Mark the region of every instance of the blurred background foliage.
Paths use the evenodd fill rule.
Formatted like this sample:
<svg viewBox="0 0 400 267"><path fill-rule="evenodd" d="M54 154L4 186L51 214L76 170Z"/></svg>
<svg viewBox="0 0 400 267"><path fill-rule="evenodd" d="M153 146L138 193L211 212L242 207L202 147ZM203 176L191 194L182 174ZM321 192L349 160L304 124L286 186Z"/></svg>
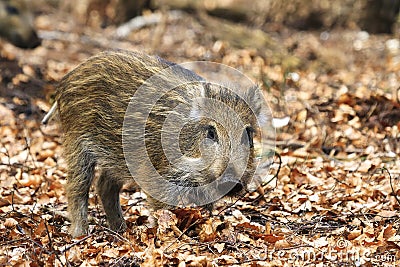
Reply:
<svg viewBox="0 0 400 267"><path fill-rule="evenodd" d="M399 0L337 0L333 1L325 0L264 0L258 1L236 0L119 0L39 0L31 3L39 8L47 4L71 12L75 19L91 24L97 24L104 27L110 24L120 24L148 10L163 9L179 9L191 12L204 12L208 14L236 22L240 22L267 30L272 30L282 24L299 30L320 29L331 29L336 27L357 28L373 33L396 33L398 26Z"/></svg>

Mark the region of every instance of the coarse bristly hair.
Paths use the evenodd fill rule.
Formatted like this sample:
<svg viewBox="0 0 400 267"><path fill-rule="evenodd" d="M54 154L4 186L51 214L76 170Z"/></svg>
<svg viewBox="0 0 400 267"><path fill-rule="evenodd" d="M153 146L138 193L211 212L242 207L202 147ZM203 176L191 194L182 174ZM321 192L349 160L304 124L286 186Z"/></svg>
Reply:
<svg viewBox="0 0 400 267"><path fill-rule="evenodd" d="M56 103L64 138L64 153L68 166L67 194L70 217L72 225L70 231L73 236L79 236L87 233L88 227L87 215L89 190L93 179L96 165L100 173L96 187L104 208L110 228L116 231L123 231L126 227L119 201L119 192L124 183L131 182L138 178L158 196L156 200L151 193L148 198L152 208L157 209L170 207L167 203L172 201L176 195L173 187L167 189L154 180L144 162L146 156L161 177L184 190L208 184L216 180L221 181L210 191L197 191L187 200L196 204L203 198L210 196L228 184L233 188L229 193L236 193L243 190L255 171L253 137L254 133L257 129L257 114L260 110L260 96L257 92L257 88L250 88L240 97L224 86L209 83L194 73L162 59L136 52L116 51L101 53L88 59L69 73L60 81L56 94ZM147 155L135 158L135 169L132 173L124 159L137 153L134 146L125 155L122 145L124 118L131 116L145 125L145 144ZM154 75L159 75L157 83L148 84L144 95L150 95L171 83L179 85L166 92L153 105L147 117L139 112L126 113L132 95ZM178 145L183 156L172 164L164 151L167 147ZM188 120L182 127L172 125L167 132L163 127L171 114ZM184 116L176 111L182 104Z"/></svg>

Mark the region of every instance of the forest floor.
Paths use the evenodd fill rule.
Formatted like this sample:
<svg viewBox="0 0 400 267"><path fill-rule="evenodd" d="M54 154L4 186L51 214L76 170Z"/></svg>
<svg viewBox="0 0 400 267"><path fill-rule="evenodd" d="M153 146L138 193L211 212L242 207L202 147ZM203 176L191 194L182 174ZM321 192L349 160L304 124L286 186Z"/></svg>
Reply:
<svg viewBox="0 0 400 267"><path fill-rule="evenodd" d="M400 48L398 40L389 35L370 35L365 32L342 29L327 31L297 31L278 25L268 25L264 29L281 49L282 57L277 60L270 48L235 45L219 37L195 16L183 13L177 17L134 31L121 39L116 37L116 26L105 28L83 26L65 14L51 10L39 15L36 20L43 44L34 50L21 50L1 40L0 82L0 266L222 266L400 266L400 144L400 106L399 102ZM155 54L177 63L196 60L204 60L222 63L239 70L261 85L276 117L290 117L289 123L276 130L276 155L270 172L274 179L258 190L239 199L227 198L218 202L212 216L200 208L190 208L158 211L154 214L159 226L148 227L150 213L143 193L123 190L121 201L129 229L123 234L117 234L106 228L105 216L95 192L91 191L89 212L91 217L90 234L74 240L68 233L69 222L66 215L67 200L65 196L66 165L62 155L62 134L55 120L45 127L39 123L49 107L57 83L66 73L86 58L106 49L126 49Z"/></svg>

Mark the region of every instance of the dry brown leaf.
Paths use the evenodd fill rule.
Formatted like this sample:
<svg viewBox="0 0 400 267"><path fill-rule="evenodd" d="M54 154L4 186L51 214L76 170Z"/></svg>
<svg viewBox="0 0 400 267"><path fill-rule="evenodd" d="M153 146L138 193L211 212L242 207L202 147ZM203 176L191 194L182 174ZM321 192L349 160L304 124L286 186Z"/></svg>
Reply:
<svg viewBox="0 0 400 267"><path fill-rule="evenodd" d="M291 247L290 243L285 239L279 239L281 240L277 240L274 245L275 249L282 249Z"/></svg>
<svg viewBox="0 0 400 267"><path fill-rule="evenodd" d="M199 238L200 242L207 242L214 241L217 234L213 225L213 221L211 219L207 219L201 226L201 229L199 233Z"/></svg>
<svg viewBox="0 0 400 267"><path fill-rule="evenodd" d="M106 257L109 258L114 258L119 257L119 250L116 248L110 248L106 250L101 253L101 255Z"/></svg>
<svg viewBox="0 0 400 267"><path fill-rule="evenodd" d="M179 208L181 209L176 209L172 211L176 216L178 220L178 225L180 229L184 230L188 228L192 224L197 221L199 221L202 219L202 215L200 211L200 209L186 208Z"/></svg>
<svg viewBox="0 0 400 267"><path fill-rule="evenodd" d="M238 263L237 259L235 259L235 257L228 255L222 255L215 259L215 260L218 264L225 265L233 265Z"/></svg>
<svg viewBox="0 0 400 267"><path fill-rule="evenodd" d="M262 235L257 236L261 239L269 243L273 243L272 244L277 242L283 240L285 237L281 235L280 237L280 235L270 234L260 234Z"/></svg>
<svg viewBox="0 0 400 267"><path fill-rule="evenodd" d="M290 181L296 185L298 186L302 186L303 184L307 184L309 183L309 179L308 179L307 175L306 175L298 170L297 168L294 168L291 173L290 177Z"/></svg>
<svg viewBox="0 0 400 267"><path fill-rule="evenodd" d="M34 233L35 233L36 236L44 236L42 235L46 234L47 229L46 226L46 222L45 220L41 220Z"/></svg>
<svg viewBox="0 0 400 267"><path fill-rule="evenodd" d="M236 225L236 228L239 229L254 231L258 232L262 232L262 227L261 225L257 225L253 223L247 222L242 222L244 223L240 223Z"/></svg>
<svg viewBox="0 0 400 267"><path fill-rule="evenodd" d="M387 239L387 241L396 242L400 242L400 235L395 235Z"/></svg>
<svg viewBox="0 0 400 267"><path fill-rule="evenodd" d="M312 244L313 242L313 247L320 248L325 247L329 245L330 245L330 243L327 237L323 236L324 237L320 237L314 240L313 240Z"/></svg>
<svg viewBox="0 0 400 267"><path fill-rule="evenodd" d="M158 210L154 213L154 217L157 218L158 224L158 228L160 232L164 232L168 229L170 229L172 225L176 225L178 221L175 214L168 210Z"/></svg>
<svg viewBox="0 0 400 267"><path fill-rule="evenodd" d="M207 256L200 256L190 255L185 259L186 265L187 266L195 267L199 266L206 267L211 267L212 265L210 261L208 260Z"/></svg>
<svg viewBox="0 0 400 267"><path fill-rule="evenodd" d="M380 212L376 215L384 217L389 217L387 218L393 217L398 215L398 212L397 211L387 210L381 210L383 211L378 211Z"/></svg>
<svg viewBox="0 0 400 267"><path fill-rule="evenodd" d="M270 233L271 235L271 223L267 221L265 227L265 234L269 235Z"/></svg>
<svg viewBox="0 0 400 267"><path fill-rule="evenodd" d="M37 156L37 160L39 161L43 161L50 157L54 157L55 153L56 152L52 149L44 149L46 150L41 150Z"/></svg>
<svg viewBox="0 0 400 267"><path fill-rule="evenodd" d="M212 246L217 250L218 253L222 253L222 251L223 251L225 247L225 243L216 243Z"/></svg>
<svg viewBox="0 0 400 267"><path fill-rule="evenodd" d="M358 168L358 172L359 171L363 173L367 173L372 169L374 165L373 165L372 161L368 160L366 160L362 162Z"/></svg>
<svg viewBox="0 0 400 267"><path fill-rule="evenodd" d="M82 258L82 254L81 249L77 246L73 246L72 248L67 251L67 257L69 262L77 264L81 262Z"/></svg>
<svg viewBox="0 0 400 267"><path fill-rule="evenodd" d="M392 225L388 225L383 231L383 237L386 239L388 239L394 236L395 234L396 236L397 230L392 227Z"/></svg>
<svg viewBox="0 0 400 267"><path fill-rule="evenodd" d="M362 234L362 230L358 229L356 229L352 231L347 235L347 238L348 240L352 240L358 237Z"/></svg>
<svg viewBox="0 0 400 267"><path fill-rule="evenodd" d="M15 226L19 223L13 218L6 218L6 219L3 224L4 226L5 227L9 229L11 229L15 228Z"/></svg>

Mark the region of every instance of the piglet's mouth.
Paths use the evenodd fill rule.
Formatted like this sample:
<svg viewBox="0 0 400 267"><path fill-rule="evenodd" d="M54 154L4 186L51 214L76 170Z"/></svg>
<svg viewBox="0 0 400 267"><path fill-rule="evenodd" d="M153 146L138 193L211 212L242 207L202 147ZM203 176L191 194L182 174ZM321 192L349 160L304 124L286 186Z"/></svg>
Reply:
<svg viewBox="0 0 400 267"><path fill-rule="evenodd" d="M232 196L237 194L243 190L245 188L244 187L241 181L233 177L229 176L225 177L223 177L222 176L221 181L218 182L217 187L218 192L222 192L229 196Z"/></svg>

